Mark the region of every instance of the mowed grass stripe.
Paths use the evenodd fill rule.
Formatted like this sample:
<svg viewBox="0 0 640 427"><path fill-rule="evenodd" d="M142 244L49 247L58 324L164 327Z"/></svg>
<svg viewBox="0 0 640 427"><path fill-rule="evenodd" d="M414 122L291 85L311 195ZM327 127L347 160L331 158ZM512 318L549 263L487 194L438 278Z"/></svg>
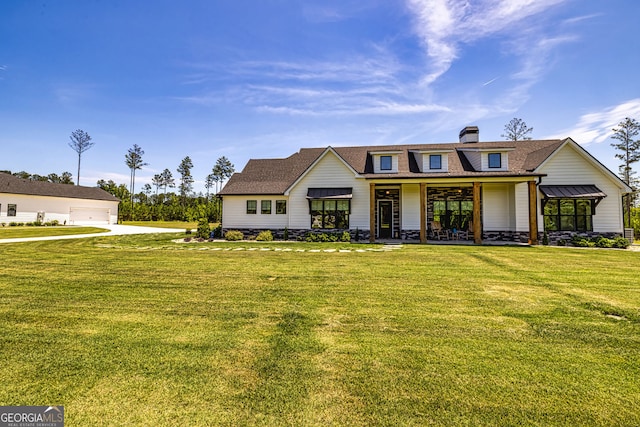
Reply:
<svg viewBox="0 0 640 427"><path fill-rule="evenodd" d="M64 404L69 425L461 425L629 425L638 424L639 336L638 311L640 296L635 284L637 252L509 247L408 246L392 252L311 253L285 252L186 251L169 236L124 236L0 246L4 266L0 270L0 374L6 381L0 391L0 404Z"/></svg>

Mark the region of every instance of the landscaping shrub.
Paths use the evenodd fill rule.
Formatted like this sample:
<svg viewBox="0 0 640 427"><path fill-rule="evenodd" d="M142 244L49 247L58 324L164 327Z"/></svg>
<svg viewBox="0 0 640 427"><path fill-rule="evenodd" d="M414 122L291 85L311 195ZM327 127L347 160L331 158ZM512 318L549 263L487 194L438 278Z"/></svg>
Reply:
<svg viewBox="0 0 640 427"><path fill-rule="evenodd" d="M612 248L613 246L614 241L605 237L601 236L598 236L593 239L596 247L603 248Z"/></svg>
<svg viewBox="0 0 640 427"><path fill-rule="evenodd" d="M273 236L271 231L269 230L264 230L266 231L261 231L257 236L255 240L258 241L273 241Z"/></svg>
<svg viewBox="0 0 640 427"><path fill-rule="evenodd" d="M197 238L208 239L211 231L209 223L207 218L200 218L198 222L198 225L196 235Z"/></svg>
<svg viewBox="0 0 640 427"><path fill-rule="evenodd" d="M623 237L619 236L614 239L610 239L603 236L597 236L593 238L590 238L578 236L574 236L571 240L571 244L578 247L590 247L609 248L613 248L626 249L630 245L628 240ZM560 247L560 240L558 244Z"/></svg>
<svg viewBox="0 0 640 427"><path fill-rule="evenodd" d="M237 230L228 230L225 235L225 239L229 241L236 241L243 240L244 236L242 232Z"/></svg>
<svg viewBox="0 0 640 427"><path fill-rule="evenodd" d="M351 236L347 230L343 232L331 233L307 233L305 237L305 241L310 242L350 242Z"/></svg>
<svg viewBox="0 0 640 427"><path fill-rule="evenodd" d="M213 230L213 238L219 238L223 237L222 234L222 225L220 224L215 228Z"/></svg>
<svg viewBox="0 0 640 427"><path fill-rule="evenodd" d="M619 236L614 239L613 240L613 247L615 248L624 249L629 248L630 244L629 240L621 236Z"/></svg>

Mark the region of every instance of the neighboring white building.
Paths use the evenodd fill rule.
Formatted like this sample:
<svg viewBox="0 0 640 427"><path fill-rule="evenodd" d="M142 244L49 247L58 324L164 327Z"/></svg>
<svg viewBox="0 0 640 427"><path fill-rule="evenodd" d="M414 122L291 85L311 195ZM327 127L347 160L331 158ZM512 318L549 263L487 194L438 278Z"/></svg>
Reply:
<svg viewBox="0 0 640 427"><path fill-rule="evenodd" d="M477 243L487 240L495 240L537 243L545 230L552 242L562 238L570 238L572 234L615 236L623 235L622 196L632 189L570 138L563 140L544 140L480 142L476 126L461 130L459 143L382 146L307 148L287 158L250 160L241 173L234 174L220 193L223 199L222 225L225 230L237 229L251 235L267 228L281 236L286 228L290 236L299 236L311 231L349 231L365 239L395 239L427 241L430 237L470 237Z"/></svg>
<svg viewBox="0 0 640 427"><path fill-rule="evenodd" d="M8 224L12 222L22 223L39 221L44 222L57 220L61 224L73 225L82 224L117 224L119 199L97 187L88 187L27 180L4 173L0 173L0 223Z"/></svg>

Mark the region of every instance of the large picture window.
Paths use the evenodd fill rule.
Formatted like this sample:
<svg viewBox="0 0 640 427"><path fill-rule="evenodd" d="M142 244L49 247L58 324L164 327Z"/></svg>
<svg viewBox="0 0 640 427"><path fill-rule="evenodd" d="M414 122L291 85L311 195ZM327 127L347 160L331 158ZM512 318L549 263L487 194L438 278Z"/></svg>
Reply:
<svg viewBox="0 0 640 427"><path fill-rule="evenodd" d="M349 229L350 200L330 200L316 199L310 201L311 217L311 228L326 229Z"/></svg>
<svg viewBox="0 0 640 427"><path fill-rule="evenodd" d="M560 198L546 200L543 213L544 221L544 229L547 231L593 231L592 219L593 213L593 201L589 199L565 199Z"/></svg>
<svg viewBox="0 0 640 427"><path fill-rule="evenodd" d="M473 201L467 200L437 200L433 202L433 220L440 223L443 229L453 229L464 230L468 229L470 221L472 220L473 214Z"/></svg>

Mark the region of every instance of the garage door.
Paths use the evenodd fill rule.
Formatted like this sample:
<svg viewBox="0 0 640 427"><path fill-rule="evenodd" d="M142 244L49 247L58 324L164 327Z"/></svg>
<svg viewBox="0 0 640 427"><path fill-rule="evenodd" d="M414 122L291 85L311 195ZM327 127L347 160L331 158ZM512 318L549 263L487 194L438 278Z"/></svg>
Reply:
<svg viewBox="0 0 640 427"><path fill-rule="evenodd" d="M97 223L102 224L109 224L110 220L110 209L88 208L78 207L74 207L70 209L70 220L71 224L76 224L89 223L93 224Z"/></svg>

